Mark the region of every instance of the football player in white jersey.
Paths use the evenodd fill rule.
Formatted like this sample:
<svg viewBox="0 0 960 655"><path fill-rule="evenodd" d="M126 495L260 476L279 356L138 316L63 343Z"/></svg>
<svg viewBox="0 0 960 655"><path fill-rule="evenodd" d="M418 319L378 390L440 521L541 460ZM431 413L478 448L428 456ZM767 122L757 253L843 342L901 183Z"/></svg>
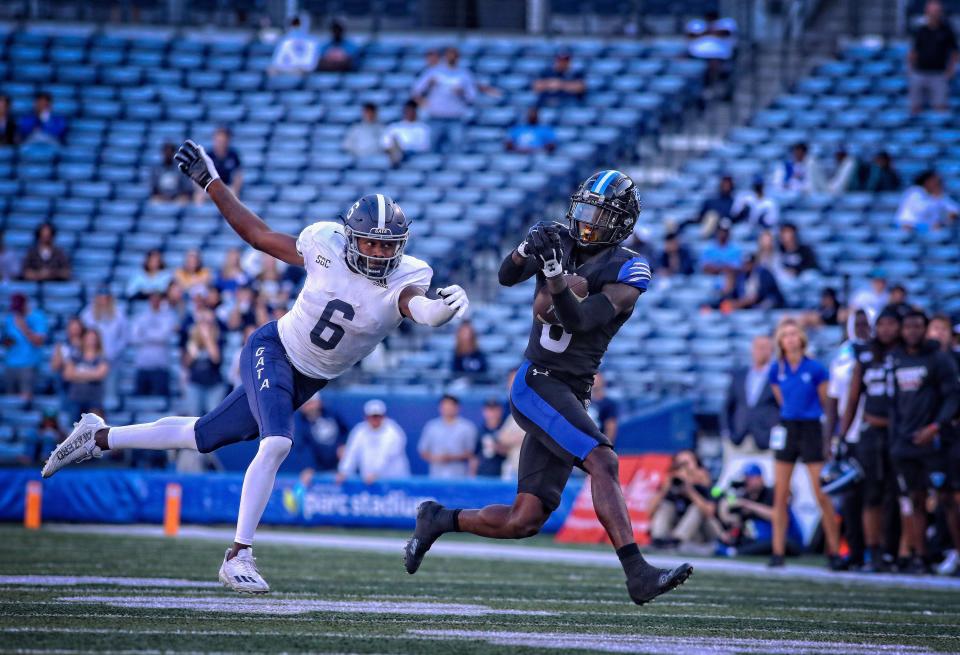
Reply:
<svg viewBox="0 0 960 655"><path fill-rule="evenodd" d="M433 272L425 262L404 253L410 225L399 205L382 194L366 195L352 205L342 218L343 224L319 222L306 227L297 238L272 231L265 222L243 205L222 181L205 150L188 139L175 156L181 171L204 189L233 229L251 246L289 264L306 267L306 282L291 311L278 320L265 324L250 336L241 353L240 364L242 383L221 404L203 417L165 417L152 423L109 428L99 416L84 413L67 439L57 447L43 467L42 476L48 478L66 465L101 456L103 451L125 449L190 449L206 453L231 443L260 438L259 448L244 477L235 541L226 552L219 576L223 584L239 592L264 593L270 589L256 567L251 547L256 529L273 488L276 472L292 447L292 420L294 411L321 388L366 356L406 317L423 325L440 326L464 314L469 304L464 290L455 284L438 290L439 299L426 298Z"/></svg>

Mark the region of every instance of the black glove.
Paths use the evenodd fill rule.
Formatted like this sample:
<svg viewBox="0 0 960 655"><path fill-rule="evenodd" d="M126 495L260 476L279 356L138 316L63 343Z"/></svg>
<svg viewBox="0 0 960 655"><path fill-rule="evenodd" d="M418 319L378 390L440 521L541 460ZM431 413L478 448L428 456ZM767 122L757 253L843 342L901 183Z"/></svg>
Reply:
<svg viewBox="0 0 960 655"><path fill-rule="evenodd" d="M560 237L559 230L543 227L532 232L530 238L533 255L540 261L544 275L548 278L552 278L563 273L561 262L563 257L562 245Z"/></svg>
<svg viewBox="0 0 960 655"><path fill-rule="evenodd" d="M558 235L563 227L560 223L549 221L537 221L529 230L524 240L516 248L517 252L524 258L533 256L534 252L533 247L533 234L540 232L556 232Z"/></svg>
<svg viewBox="0 0 960 655"><path fill-rule="evenodd" d="M178 167L182 173L188 177L206 191L210 184L220 177L213 162L202 147L190 140L186 140L177 151L174 158L178 163Z"/></svg>

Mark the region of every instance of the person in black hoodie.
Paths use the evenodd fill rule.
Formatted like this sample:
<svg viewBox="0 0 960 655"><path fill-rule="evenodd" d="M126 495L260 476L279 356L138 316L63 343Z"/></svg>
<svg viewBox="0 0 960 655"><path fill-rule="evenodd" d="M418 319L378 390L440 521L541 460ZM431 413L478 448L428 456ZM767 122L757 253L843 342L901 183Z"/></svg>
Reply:
<svg viewBox="0 0 960 655"><path fill-rule="evenodd" d="M928 318L922 311L913 310L904 317L902 323L902 345L893 352L893 398L890 414L891 457L901 494L910 498L913 515L904 514L903 525L914 555L907 571L911 573L929 573L925 547L926 515L925 504L929 483L929 474L939 454L938 447L941 435L947 435L960 404L960 375L952 356L942 351L939 342L926 340Z"/></svg>
<svg viewBox="0 0 960 655"><path fill-rule="evenodd" d="M889 428L888 411L890 406L892 386L892 353L900 344L901 318L895 308L888 306L877 317L874 327L875 336L866 345L856 349L857 358L850 382L850 390L839 434L847 436L851 427L855 422L862 397L863 401L857 441L850 444L853 456L860 463L864 474L862 519L865 551L864 565L861 570L865 572L880 572L886 569L882 545L884 538L884 509L895 505L896 493L891 464L888 432ZM886 552L896 555L897 543L886 543ZM897 521L895 515L886 519L895 525Z"/></svg>

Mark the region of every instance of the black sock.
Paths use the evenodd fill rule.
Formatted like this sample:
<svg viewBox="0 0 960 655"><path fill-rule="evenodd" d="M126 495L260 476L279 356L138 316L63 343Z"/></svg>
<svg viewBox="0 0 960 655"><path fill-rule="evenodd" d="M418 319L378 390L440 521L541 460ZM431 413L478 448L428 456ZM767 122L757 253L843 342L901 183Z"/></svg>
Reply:
<svg viewBox="0 0 960 655"><path fill-rule="evenodd" d="M624 546L616 550L616 553L621 562L633 556L640 554L639 547L635 542Z"/></svg>
<svg viewBox="0 0 960 655"><path fill-rule="evenodd" d="M636 543L632 543L624 546L616 550L617 555L628 578L643 571L646 568L650 566L646 561L640 552Z"/></svg>
<svg viewBox="0 0 960 655"><path fill-rule="evenodd" d="M437 525L443 533L455 532L459 532L458 518L461 510L457 509L452 510L444 508L437 511L435 519Z"/></svg>

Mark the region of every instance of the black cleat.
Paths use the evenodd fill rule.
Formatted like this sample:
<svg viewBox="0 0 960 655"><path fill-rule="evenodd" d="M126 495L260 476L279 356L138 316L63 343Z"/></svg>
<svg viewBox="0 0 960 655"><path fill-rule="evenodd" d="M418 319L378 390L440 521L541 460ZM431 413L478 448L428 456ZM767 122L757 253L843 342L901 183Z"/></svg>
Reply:
<svg viewBox="0 0 960 655"><path fill-rule="evenodd" d="M437 523L437 514L444 509L439 503L432 501L425 501L419 505L414 533L405 546L404 564L406 571L410 574L414 574L419 568L425 555L432 545L444 532Z"/></svg>
<svg viewBox="0 0 960 655"><path fill-rule="evenodd" d="M770 568L780 568L785 566L785 560L783 555L772 555L768 561L767 566Z"/></svg>
<svg viewBox="0 0 960 655"><path fill-rule="evenodd" d="M631 599L639 606L651 601L656 597L672 590L685 582L693 574L693 567L687 562L673 569L661 569L651 566L644 568L643 572L626 581L626 585Z"/></svg>

